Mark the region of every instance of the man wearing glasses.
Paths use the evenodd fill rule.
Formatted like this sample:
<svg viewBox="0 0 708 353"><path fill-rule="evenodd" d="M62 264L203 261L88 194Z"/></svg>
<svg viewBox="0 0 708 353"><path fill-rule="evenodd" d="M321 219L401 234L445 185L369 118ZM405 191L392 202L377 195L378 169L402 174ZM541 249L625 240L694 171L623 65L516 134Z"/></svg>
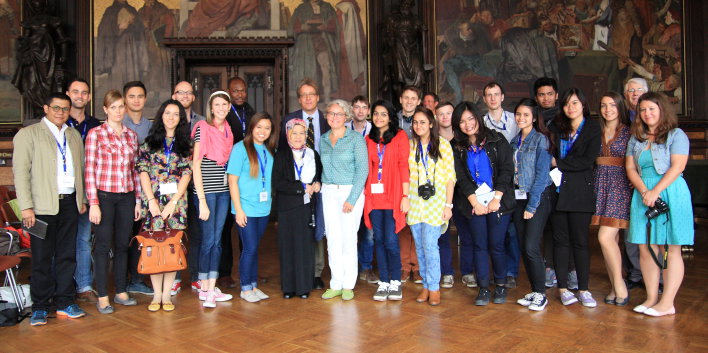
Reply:
<svg viewBox="0 0 708 353"><path fill-rule="evenodd" d="M629 108L629 113L630 121L634 121L636 117L637 113L637 103L639 99L644 93L648 92L648 85L646 80L642 78L632 78L625 83L625 88L624 95L626 100Z"/></svg>
<svg viewBox="0 0 708 353"><path fill-rule="evenodd" d="M181 103L187 114L187 118L190 124L190 130L193 129L197 122L205 119L205 117L198 114L192 110L192 105L195 99L195 95L192 84L186 81L180 81L175 87L173 92L172 99L179 101Z"/></svg>
<svg viewBox="0 0 708 353"><path fill-rule="evenodd" d="M308 126L306 141L306 146L320 152L320 136L330 130L325 114L317 107L319 100L319 88L316 82L308 78L304 78L300 83L297 90L298 99L301 109L290 113L282 120L280 132L280 146L288 146L287 141L285 128L288 121L296 118L304 120ZM324 289L324 283L321 278L325 263L323 238L325 232L323 211L320 193L315 193L313 198L316 212L315 217L316 223L315 232L315 236L317 240L315 250L315 258L314 289Z"/></svg>
<svg viewBox="0 0 708 353"><path fill-rule="evenodd" d="M46 231L35 232L31 242L32 264L30 291L33 303L30 325L46 325L48 313L52 304L58 308L56 314L74 319L85 316L85 312L74 302L75 287L73 278L76 266L76 242L78 215L86 212L87 201L84 189L84 147L79 133L66 124L71 107L71 99L63 93L52 93L45 101L43 108L45 116L39 123L21 129L14 138L13 165L14 182L24 227L33 228L37 222L46 224Z"/></svg>

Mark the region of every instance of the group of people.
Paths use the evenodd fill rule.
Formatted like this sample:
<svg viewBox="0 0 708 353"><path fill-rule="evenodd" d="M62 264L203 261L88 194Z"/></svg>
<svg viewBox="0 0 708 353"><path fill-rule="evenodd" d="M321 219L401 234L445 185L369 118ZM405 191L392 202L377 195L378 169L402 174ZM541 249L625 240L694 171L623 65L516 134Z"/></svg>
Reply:
<svg viewBox="0 0 708 353"><path fill-rule="evenodd" d="M74 299L95 300L99 313L114 312L108 293L108 261L113 248L114 304L137 305L129 293L152 294L148 311L176 310L170 298L182 288L179 272L151 274L152 289L140 290L143 278L136 272L130 238L141 230L186 229L189 235L191 285L206 309L233 298L218 287L231 287L231 227L235 224L241 246L239 262L240 299L253 303L270 298L258 286L258 249L274 207L277 215L277 231L283 298L308 298L313 289L323 289L324 240L325 236L331 279L321 298L353 300L357 276L378 284L373 300L402 300L402 284L410 279L423 285L416 302L440 305L441 289L454 286L449 225L452 218L460 240L460 269L465 286L480 287L474 305L505 304L508 288L516 286L519 262L523 260L532 290L516 302L538 312L547 306L547 274L553 266L562 304L597 305L588 288L590 262L588 236L590 223L600 225L599 238L612 287L604 302L621 306L629 302L629 291L623 278L619 229L627 229L625 243L639 245L639 265L647 290L647 299L633 310L654 316L674 314L673 302L684 274L680 246L694 242L690 193L681 175L687 160L689 143L664 95L649 91L641 78L626 83L625 97L611 91L601 97L601 119L592 119L584 93L574 87L559 95L554 79L540 78L534 86L536 99L522 99L511 113L503 110L504 88L492 81L482 89L488 112L482 115L474 104L441 102L411 85L402 89L400 112L387 100L369 103L365 97L327 102L325 111L319 110L319 86L306 78L296 88L301 109L286 115L279 123L266 113L255 113L246 101L245 82L233 77L226 91L215 91L209 97L204 118L191 109L195 94L189 82L179 82L151 121L142 116L147 90L141 82L128 82L122 91L107 91L102 105L107 118L103 125L84 111L91 95L87 81L71 81L67 94L55 93L46 98L43 120L19 131L14 140L13 172L24 225L31 228L38 220L47 223L46 238L32 237L32 325L46 325L48 311L55 306L59 315L77 318L86 315ZM91 267L91 223L95 230L94 267L97 294L93 294ZM649 208L661 216L650 218L651 234L646 234ZM374 247L379 275L373 273L371 263ZM663 273L664 288L659 299L659 282ZM665 201L669 211L658 210ZM575 272L577 284L570 283Z"/></svg>

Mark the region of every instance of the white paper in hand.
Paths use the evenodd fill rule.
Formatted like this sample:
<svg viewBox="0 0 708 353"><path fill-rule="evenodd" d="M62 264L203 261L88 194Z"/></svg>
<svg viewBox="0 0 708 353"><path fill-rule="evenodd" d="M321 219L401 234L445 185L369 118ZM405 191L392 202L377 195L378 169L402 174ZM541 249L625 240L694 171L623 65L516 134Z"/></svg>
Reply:
<svg viewBox="0 0 708 353"><path fill-rule="evenodd" d="M554 184L558 187L560 186L562 178L562 172L557 168L555 168L549 172L549 176L550 176Z"/></svg>
<svg viewBox="0 0 708 353"><path fill-rule="evenodd" d="M490 203L493 198L495 193L494 192L486 183L483 183L475 192L476 197L478 202L486 206Z"/></svg>

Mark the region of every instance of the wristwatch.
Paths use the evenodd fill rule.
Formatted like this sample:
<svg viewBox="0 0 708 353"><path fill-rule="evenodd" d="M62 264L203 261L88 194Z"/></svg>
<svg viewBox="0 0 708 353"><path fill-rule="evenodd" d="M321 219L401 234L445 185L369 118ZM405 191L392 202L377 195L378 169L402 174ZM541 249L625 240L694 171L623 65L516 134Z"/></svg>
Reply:
<svg viewBox="0 0 708 353"><path fill-rule="evenodd" d="M502 196L500 195L494 195L493 198L497 200L501 200L502 198Z"/></svg>
<svg viewBox="0 0 708 353"><path fill-rule="evenodd" d="M453 208L453 204L451 204L453 203L447 204L448 203L444 204L444 206L451 209Z"/></svg>

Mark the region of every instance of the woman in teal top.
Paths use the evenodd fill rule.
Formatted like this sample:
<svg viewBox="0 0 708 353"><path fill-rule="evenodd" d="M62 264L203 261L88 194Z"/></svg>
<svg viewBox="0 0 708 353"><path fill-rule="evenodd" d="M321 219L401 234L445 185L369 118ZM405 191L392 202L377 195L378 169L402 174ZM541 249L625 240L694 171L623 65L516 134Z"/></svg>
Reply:
<svg viewBox="0 0 708 353"><path fill-rule="evenodd" d="M628 144L626 164L628 178L635 187L631 203L629 232L627 238L628 242L639 244L640 252L640 265L646 288L647 298L642 304L635 307L633 311L653 316L671 315L675 313L674 300L683 278L684 266L680 246L693 244L694 239L693 216L690 192L686 183L681 174L685 168L688 159L689 141L685 133L678 128L677 118L664 94L649 92L640 97L638 103L640 119L636 119L632 126L632 135ZM652 219L650 239L647 239L646 226L648 218L645 213L649 207L654 207L659 197L668 205L669 211ZM668 259L663 272L664 290L660 300L657 295L661 270L649 250L650 245L659 260L664 258L663 253L668 247Z"/></svg>
<svg viewBox="0 0 708 353"><path fill-rule="evenodd" d="M322 299L330 299L341 295L343 300L351 300L354 296L353 289L356 282L358 269L357 262L357 232L359 228L364 205L363 189L368 175L368 154L365 141L361 134L346 127L345 122L350 121L353 116L351 105L343 100L335 100L327 105L326 119L332 130L322 135L320 142L320 153L323 170L321 188L329 264L331 271L330 288L322 295Z"/></svg>
<svg viewBox="0 0 708 353"><path fill-rule="evenodd" d="M243 246L239 264L241 290L240 297L249 302L257 302L270 297L257 288L258 246L268 222L271 206L272 197L271 190L271 179L277 136L272 133L273 121L267 113L258 113L251 118L246 137L233 147L229 160L227 169L232 205L232 212L235 216L235 221L239 228L239 233Z"/></svg>

